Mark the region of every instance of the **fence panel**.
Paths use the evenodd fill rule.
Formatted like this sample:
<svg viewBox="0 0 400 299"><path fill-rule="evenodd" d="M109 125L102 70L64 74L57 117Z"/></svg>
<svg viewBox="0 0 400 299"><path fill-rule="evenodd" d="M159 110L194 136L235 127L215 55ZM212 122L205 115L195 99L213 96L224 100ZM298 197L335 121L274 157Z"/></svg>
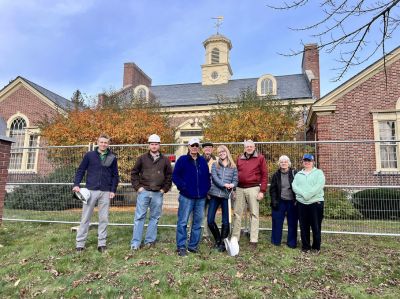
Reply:
<svg viewBox="0 0 400 299"><path fill-rule="evenodd" d="M256 143L257 150L267 158L269 177L278 169L277 162L280 155L284 154L290 157L294 168L301 169L301 157L305 152L315 154L317 166L323 170L326 177L325 200L325 217L323 225L324 232L333 233L392 235L400 236L400 173L377 171L376 149L385 143L372 141L327 141L323 142L270 142ZM87 146L71 146L67 147L49 147L31 148L36 150L38 159L35 171L25 172L10 169L8 178L3 220L75 223L79 223L81 212L81 203L72 198L72 183L75 172L84 155L91 147ZM130 186L130 172L138 156L148 151L148 145L115 145L110 148L117 154L121 180L116 197L111 201L110 218L110 225L132 225L137 193ZM175 227L178 192L174 186L164 197L163 216L160 220L160 225ZM181 144L164 144L161 151L169 157L172 163L187 152L186 146ZM262 214L260 224L261 230L270 230L271 226L269 199L267 195L260 208ZM243 143L225 143L235 158L243 152ZM93 221L97 219L96 212Z"/></svg>

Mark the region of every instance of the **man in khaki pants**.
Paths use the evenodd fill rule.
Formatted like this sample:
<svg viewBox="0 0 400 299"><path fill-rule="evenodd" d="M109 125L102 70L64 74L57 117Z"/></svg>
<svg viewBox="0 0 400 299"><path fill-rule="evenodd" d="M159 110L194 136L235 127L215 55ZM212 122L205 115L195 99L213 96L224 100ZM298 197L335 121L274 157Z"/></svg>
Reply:
<svg viewBox="0 0 400 299"><path fill-rule="evenodd" d="M251 140L246 140L244 143L244 152L237 160L238 177L239 181L236 193L236 199L234 207L233 226L232 236L237 238L239 241L241 229L241 219L247 203L250 210L250 245L252 249L256 249L258 241L259 221L259 203L263 198L267 188L268 175L267 170L266 161L263 155L259 154L255 149L255 143Z"/></svg>

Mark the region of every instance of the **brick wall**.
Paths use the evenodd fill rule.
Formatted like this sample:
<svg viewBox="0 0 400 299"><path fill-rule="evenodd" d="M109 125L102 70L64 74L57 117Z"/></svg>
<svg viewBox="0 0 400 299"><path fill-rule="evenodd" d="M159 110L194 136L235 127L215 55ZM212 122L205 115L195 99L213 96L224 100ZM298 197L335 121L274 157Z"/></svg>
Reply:
<svg viewBox="0 0 400 299"><path fill-rule="evenodd" d="M18 87L5 98L2 101L0 107L0 116L7 122L10 118L18 112L24 115L28 118L30 127L35 127L46 118L50 118L55 116L59 113L46 103L45 103L22 84ZM45 154L42 150L39 154L39 164L38 174L45 174L51 171L51 166L45 155ZM40 138L40 146L43 146L45 142L43 138ZM25 179L23 174L17 174L21 179Z"/></svg>
<svg viewBox="0 0 400 299"><path fill-rule="evenodd" d="M317 140L372 140L374 139L372 110L395 110L397 100L400 98L400 60L391 64L387 69L387 82L383 70L339 98L335 101L336 109L333 114L325 115L317 115L316 124L315 123ZM318 146L319 165L328 175L327 180L331 184L359 184L358 178L363 178L365 184L400 184L400 176L379 176L373 173L376 169L375 147L372 143L368 144L334 145L326 144Z"/></svg>
<svg viewBox="0 0 400 299"><path fill-rule="evenodd" d="M8 173L8 168L9 164L10 156L11 141L5 138L4 139L0 137L0 224L1 224L3 216L3 211L5 195L5 187L7 179Z"/></svg>
<svg viewBox="0 0 400 299"><path fill-rule="evenodd" d="M20 85L16 90L9 95L1 102L0 109L0 116L7 122L11 116L19 112L27 116L30 122L30 126L35 126L46 117L52 117L58 113L34 94L22 85Z"/></svg>

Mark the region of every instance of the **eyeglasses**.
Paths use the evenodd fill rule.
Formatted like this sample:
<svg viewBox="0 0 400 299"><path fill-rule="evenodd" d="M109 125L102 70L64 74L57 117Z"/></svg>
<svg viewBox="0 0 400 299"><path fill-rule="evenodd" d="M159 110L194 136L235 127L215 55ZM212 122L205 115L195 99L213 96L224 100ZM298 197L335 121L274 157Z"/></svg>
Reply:
<svg viewBox="0 0 400 299"><path fill-rule="evenodd" d="M303 159L303 162L312 162L314 160L307 159Z"/></svg>
<svg viewBox="0 0 400 299"><path fill-rule="evenodd" d="M226 152L227 151L221 150L223 151L218 152L218 156L219 155Z"/></svg>
<svg viewBox="0 0 400 299"><path fill-rule="evenodd" d="M189 146L191 147L199 147L199 144L193 144L191 145Z"/></svg>

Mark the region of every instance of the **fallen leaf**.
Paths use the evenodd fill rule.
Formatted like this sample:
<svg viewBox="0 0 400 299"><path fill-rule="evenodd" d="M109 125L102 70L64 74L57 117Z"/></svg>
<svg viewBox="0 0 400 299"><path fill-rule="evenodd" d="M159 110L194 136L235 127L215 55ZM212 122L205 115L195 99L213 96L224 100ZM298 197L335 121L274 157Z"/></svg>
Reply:
<svg viewBox="0 0 400 299"><path fill-rule="evenodd" d="M235 277L239 278L243 277L243 273L237 272L235 276Z"/></svg>
<svg viewBox="0 0 400 299"><path fill-rule="evenodd" d="M19 279L14 283L14 287L18 286L18 284L19 284L21 280Z"/></svg>
<svg viewBox="0 0 400 299"><path fill-rule="evenodd" d="M161 281L157 280L153 282L152 281L151 286L153 286L154 288L154 286L159 284L160 282Z"/></svg>

